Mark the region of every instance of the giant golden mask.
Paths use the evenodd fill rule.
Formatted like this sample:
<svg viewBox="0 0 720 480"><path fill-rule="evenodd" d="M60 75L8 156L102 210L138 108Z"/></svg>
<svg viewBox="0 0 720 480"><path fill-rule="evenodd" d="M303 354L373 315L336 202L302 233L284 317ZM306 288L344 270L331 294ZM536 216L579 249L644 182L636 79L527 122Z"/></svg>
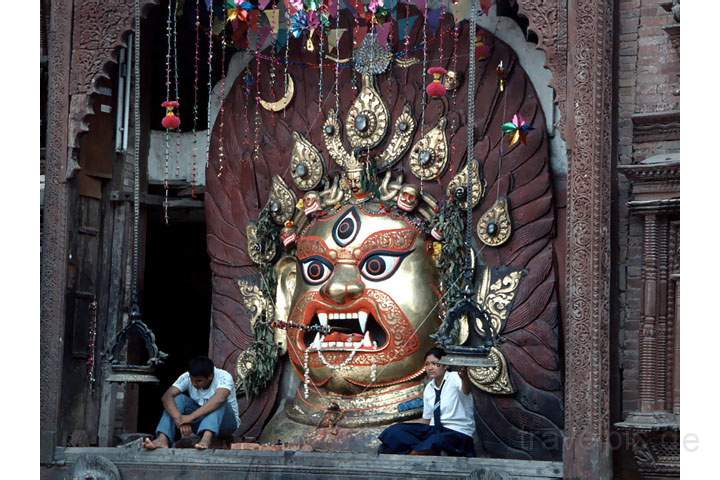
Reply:
<svg viewBox="0 0 720 480"><path fill-rule="evenodd" d="M386 210L380 203L372 201L364 204L346 205L336 211L315 217L298 235L296 256L283 258L277 265L278 281L277 301L280 313L286 312L288 321L307 326L319 324L336 328L326 335L295 329L288 332L287 349L293 365L300 376L304 378L306 355L309 379L317 388L343 395L360 393L370 387L381 388L409 381L423 375L423 355L433 345L429 335L438 329L439 323L436 306L439 295L437 274L432 258L432 244L409 218Z"/></svg>

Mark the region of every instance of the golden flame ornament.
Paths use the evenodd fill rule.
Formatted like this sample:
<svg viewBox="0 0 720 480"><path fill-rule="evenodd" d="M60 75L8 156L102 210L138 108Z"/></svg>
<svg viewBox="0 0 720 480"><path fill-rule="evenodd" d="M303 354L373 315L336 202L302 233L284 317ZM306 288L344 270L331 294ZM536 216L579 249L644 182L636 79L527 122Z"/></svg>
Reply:
<svg viewBox="0 0 720 480"><path fill-rule="evenodd" d="M318 186L324 174L325 169L323 159L319 151L302 135L294 130L293 135L294 141L290 164L291 170L291 176L296 186L301 190L305 191L310 190Z"/></svg>
<svg viewBox="0 0 720 480"><path fill-rule="evenodd" d="M503 197L500 197L489 210L482 215L477 224L477 234L480 240L486 245L492 247L496 247L502 245L509 239L512 232L512 227L509 209L507 200Z"/></svg>
<svg viewBox="0 0 720 480"><path fill-rule="evenodd" d="M410 158L410 168L413 174L418 178L424 181L432 180L441 176L447 166L448 154L448 144L445 131L446 121L445 117L441 117L435 127L427 132L414 146L411 151Z"/></svg>
<svg viewBox="0 0 720 480"><path fill-rule="evenodd" d="M362 89L350 108L345 123L345 129L352 148L374 148L380 143L386 134L389 122L389 113L378 92L375 87L373 78L369 75L362 75Z"/></svg>
<svg viewBox="0 0 720 480"><path fill-rule="evenodd" d="M466 192L468 183L468 163L460 172L458 172L448 185L446 193L448 197L453 197L460 201L460 204L463 209L467 208L467 203L468 193ZM471 191L469 195L471 208L474 208L480 201L484 193L485 187L485 180L479 177L479 163L475 159L470 170L470 179Z"/></svg>

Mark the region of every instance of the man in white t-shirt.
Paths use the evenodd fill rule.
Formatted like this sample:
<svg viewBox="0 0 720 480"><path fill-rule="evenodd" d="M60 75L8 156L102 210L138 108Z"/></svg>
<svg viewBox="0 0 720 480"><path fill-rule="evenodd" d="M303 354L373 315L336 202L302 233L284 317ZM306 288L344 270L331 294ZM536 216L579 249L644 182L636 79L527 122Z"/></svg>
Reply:
<svg viewBox="0 0 720 480"><path fill-rule="evenodd" d="M198 449L207 449L215 435L231 435L240 424L235 386L232 376L226 371L215 367L212 361L206 357L197 357L190 361L188 372L183 373L161 398L165 410L156 430L156 440L144 439L144 447L149 450L160 448L168 448L175 440L178 429L183 437L196 433L202 437L194 446Z"/></svg>
<svg viewBox="0 0 720 480"><path fill-rule="evenodd" d="M475 456L473 437L475 429L473 397L466 369L462 368L459 372L448 372L447 366L437 363L446 353L437 347L430 350L425 356L425 366L427 375L430 380L424 391L423 400L423 414L421 418L412 422L399 423L389 427L382 432L379 438L381 442L379 453L388 454L439 455L443 452L450 456Z"/></svg>

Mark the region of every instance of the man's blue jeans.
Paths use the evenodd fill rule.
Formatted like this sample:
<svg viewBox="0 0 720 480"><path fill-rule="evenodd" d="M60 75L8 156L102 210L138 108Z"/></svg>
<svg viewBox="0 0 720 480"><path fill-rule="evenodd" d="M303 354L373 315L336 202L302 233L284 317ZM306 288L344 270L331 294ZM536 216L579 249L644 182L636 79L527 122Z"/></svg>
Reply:
<svg viewBox="0 0 720 480"><path fill-rule="evenodd" d="M212 431L214 436L223 435L231 435L238 427L234 413L229 403L227 401L217 409L192 423L192 432L200 434L205 431ZM178 428L168 412L164 411L160 421L156 429L156 438L161 433L165 434L172 445L178 432ZM188 396L184 394L180 394L175 397L175 402L179 412L183 415L188 415L201 407L197 403Z"/></svg>

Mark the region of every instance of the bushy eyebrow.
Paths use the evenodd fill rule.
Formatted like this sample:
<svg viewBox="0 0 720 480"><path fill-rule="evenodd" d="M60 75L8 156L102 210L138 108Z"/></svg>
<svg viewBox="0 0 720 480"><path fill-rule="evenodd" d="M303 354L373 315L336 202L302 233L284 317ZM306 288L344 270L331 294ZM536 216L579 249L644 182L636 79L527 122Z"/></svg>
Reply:
<svg viewBox="0 0 720 480"><path fill-rule="evenodd" d="M371 235L363 241L358 249L359 253L357 260L363 259L371 252L378 250L403 253L412 249L415 243L417 237L418 231L411 228L395 229L376 232ZM321 256L328 259L330 250L325 242L321 237L315 236L303 237L298 241L296 255L298 259L302 260L312 256ZM345 248L338 248L340 252L349 250Z"/></svg>
<svg viewBox="0 0 720 480"><path fill-rule="evenodd" d="M325 258L329 258L329 249L324 240L320 237L301 237L297 245L296 257L301 260L313 256L319 255Z"/></svg>
<svg viewBox="0 0 720 480"><path fill-rule="evenodd" d="M409 250L414 246L418 231L407 227L407 229L399 229L380 231L374 233L364 240L359 248L360 252L359 258L364 258L370 251L381 250L393 252L405 252Z"/></svg>

